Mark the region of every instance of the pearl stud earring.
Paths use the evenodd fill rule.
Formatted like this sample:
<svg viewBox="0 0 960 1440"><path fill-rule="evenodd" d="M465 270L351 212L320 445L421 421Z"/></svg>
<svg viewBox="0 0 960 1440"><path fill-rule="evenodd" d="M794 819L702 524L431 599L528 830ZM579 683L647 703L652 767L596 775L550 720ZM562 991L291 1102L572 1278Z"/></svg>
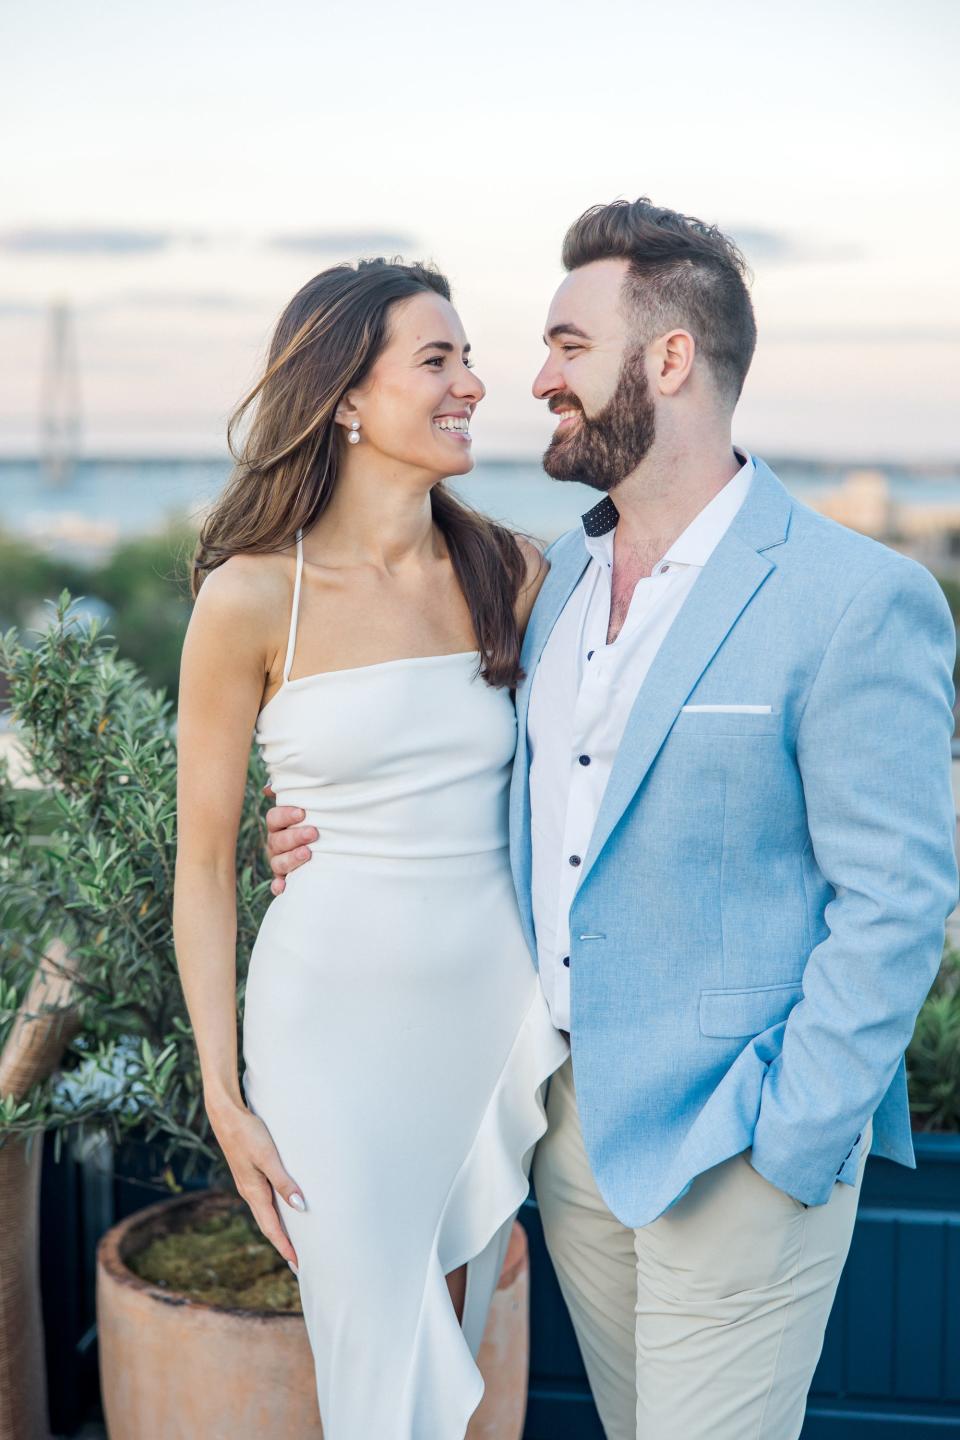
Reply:
<svg viewBox="0 0 960 1440"><path fill-rule="evenodd" d="M349 443L354 445L360 442L359 430L361 425L359 421L354 420L351 424L351 428L347 438Z"/></svg>

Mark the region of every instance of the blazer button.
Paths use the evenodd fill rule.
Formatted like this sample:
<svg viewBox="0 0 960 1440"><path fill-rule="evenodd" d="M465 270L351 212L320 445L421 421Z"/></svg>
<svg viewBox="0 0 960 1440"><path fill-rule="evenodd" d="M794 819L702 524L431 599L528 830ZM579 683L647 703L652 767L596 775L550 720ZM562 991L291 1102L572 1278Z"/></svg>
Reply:
<svg viewBox="0 0 960 1440"><path fill-rule="evenodd" d="M574 867L580 866L581 862L581 857L578 855L571 855L569 858L569 864Z"/></svg>
<svg viewBox="0 0 960 1440"><path fill-rule="evenodd" d="M570 964L570 956L564 956L562 962L565 967L569 968Z"/></svg>
<svg viewBox="0 0 960 1440"><path fill-rule="evenodd" d="M588 766L591 762L591 757L585 754L581 754L578 758L581 766Z"/></svg>

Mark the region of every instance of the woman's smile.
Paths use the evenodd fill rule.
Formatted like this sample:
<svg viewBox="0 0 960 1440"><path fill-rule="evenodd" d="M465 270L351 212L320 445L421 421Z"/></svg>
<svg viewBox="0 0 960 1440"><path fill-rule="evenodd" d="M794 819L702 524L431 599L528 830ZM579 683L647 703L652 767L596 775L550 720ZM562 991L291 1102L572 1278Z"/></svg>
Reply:
<svg viewBox="0 0 960 1440"><path fill-rule="evenodd" d="M434 418L432 422L435 428L459 443L472 444L472 438L469 432L470 414L467 410L466 411L448 412Z"/></svg>

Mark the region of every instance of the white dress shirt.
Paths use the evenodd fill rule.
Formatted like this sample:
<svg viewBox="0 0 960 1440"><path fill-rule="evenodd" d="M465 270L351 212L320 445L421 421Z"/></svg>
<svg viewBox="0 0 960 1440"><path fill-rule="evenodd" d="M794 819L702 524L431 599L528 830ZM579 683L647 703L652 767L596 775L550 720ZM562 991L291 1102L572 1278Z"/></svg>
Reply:
<svg viewBox="0 0 960 1440"><path fill-rule="evenodd" d="M527 726L529 748L532 851L532 902L541 979L554 1023L564 1031L570 1028L569 977L569 911L618 746L641 685L669 629L712 552L732 522L748 492L754 473L753 457L737 451L743 466L684 530L647 577L637 581L624 624L613 643L605 643L610 615L616 508L609 495L582 517L590 561L551 633L532 680Z"/></svg>

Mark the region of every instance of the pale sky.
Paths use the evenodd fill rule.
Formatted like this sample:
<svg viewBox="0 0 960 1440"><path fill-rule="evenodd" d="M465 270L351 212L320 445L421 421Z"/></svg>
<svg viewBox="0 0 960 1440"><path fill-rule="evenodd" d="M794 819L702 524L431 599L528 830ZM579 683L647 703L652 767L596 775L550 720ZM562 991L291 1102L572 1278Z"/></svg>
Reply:
<svg viewBox="0 0 960 1440"><path fill-rule="evenodd" d="M803 0L684 0L684 4L495 0L468 8L428 3L207 0L101 0L93 7L48 0L8 0L0 22L0 454L34 450L48 303L57 295L71 301L80 363L84 442L87 453L221 453L227 414L256 375L274 319L303 281L336 260L385 251L434 260L447 272L488 393L474 425L477 457L538 454L549 433L544 407L530 396L565 228L590 203L640 195L719 224L741 242L753 266L760 341L735 424L735 437L761 454L930 461L960 458L960 332L958 154L960 7L954 0Z"/></svg>

